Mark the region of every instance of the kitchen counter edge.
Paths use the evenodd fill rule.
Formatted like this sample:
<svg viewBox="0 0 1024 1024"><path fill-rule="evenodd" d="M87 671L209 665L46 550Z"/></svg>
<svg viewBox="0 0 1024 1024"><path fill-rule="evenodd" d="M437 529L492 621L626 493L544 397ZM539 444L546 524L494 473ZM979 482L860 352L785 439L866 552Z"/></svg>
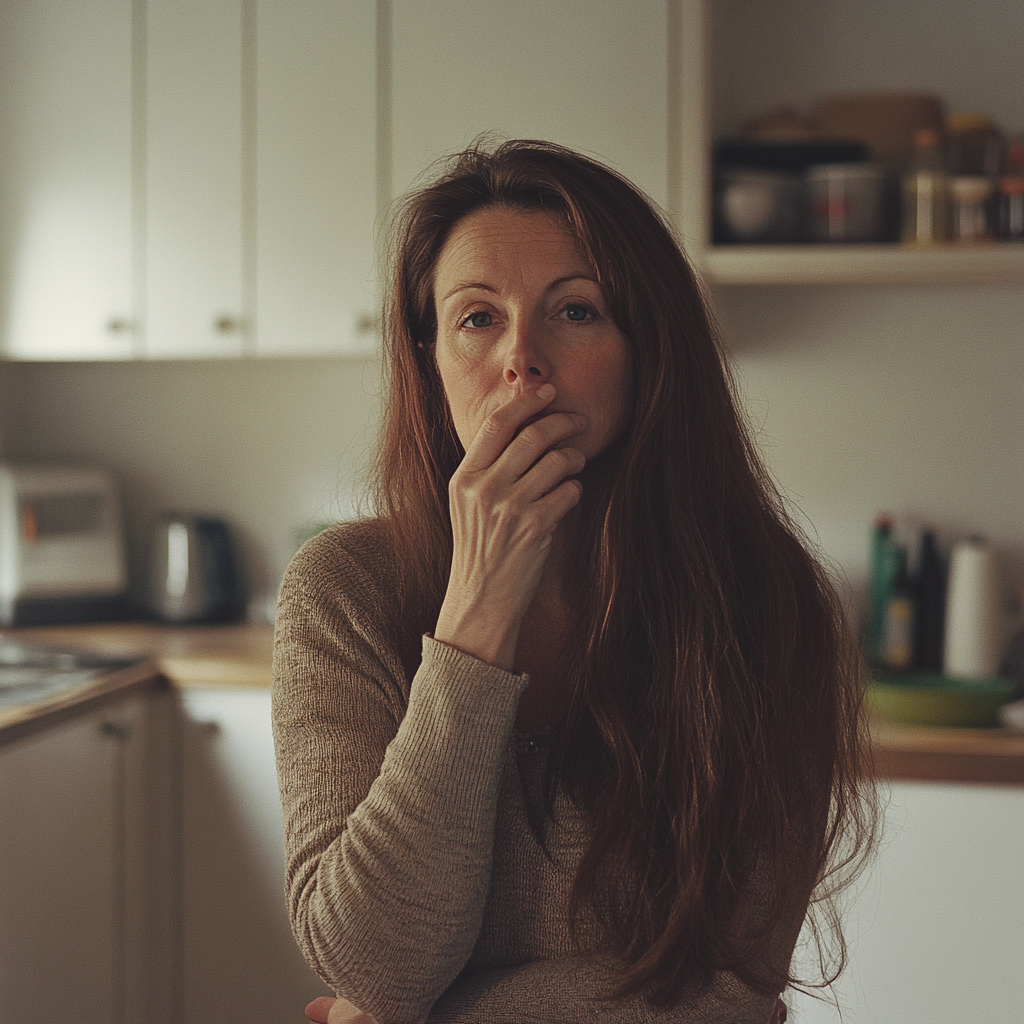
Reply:
<svg viewBox="0 0 1024 1024"><path fill-rule="evenodd" d="M0 742L6 742L28 729L128 691L147 687L251 689L270 688L274 627L268 624L198 625L176 626L141 622L24 628L0 632L26 642L88 649L116 657L138 657L139 662L47 704L10 709L0 714ZM957 729L904 725L876 719L871 722L874 774L878 779L960 782L1024 787L1024 733L1003 729Z"/></svg>

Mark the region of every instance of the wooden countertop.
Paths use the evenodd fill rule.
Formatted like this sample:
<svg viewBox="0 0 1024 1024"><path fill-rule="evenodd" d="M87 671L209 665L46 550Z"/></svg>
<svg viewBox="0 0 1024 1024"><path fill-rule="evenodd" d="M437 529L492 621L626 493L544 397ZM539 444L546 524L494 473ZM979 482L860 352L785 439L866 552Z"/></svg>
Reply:
<svg viewBox="0 0 1024 1024"><path fill-rule="evenodd" d="M39 702L7 707L0 710L0 731L6 739L14 738L46 719L132 689L169 685L175 688L210 687L265 689L270 688L273 627L269 625L196 625L177 627L141 622L22 628L0 631L0 635L23 642L87 650L115 658L140 659L135 664Z"/></svg>
<svg viewBox="0 0 1024 1024"><path fill-rule="evenodd" d="M77 693L66 693L61 701L33 708L10 709L0 714L0 731L13 722L44 716L58 707L62 708L129 687L163 682L177 688L199 687L267 688L271 685L272 625L198 625L174 627L148 623L116 623L58 627L23 628L3 632L24 641L88 649L116 657L139 657L144 662L107 677ZM875 718L872 723L875 772L878 778L987 783L1024 787L1024 733L1003 729L959 729L901 725Z"/></svg>

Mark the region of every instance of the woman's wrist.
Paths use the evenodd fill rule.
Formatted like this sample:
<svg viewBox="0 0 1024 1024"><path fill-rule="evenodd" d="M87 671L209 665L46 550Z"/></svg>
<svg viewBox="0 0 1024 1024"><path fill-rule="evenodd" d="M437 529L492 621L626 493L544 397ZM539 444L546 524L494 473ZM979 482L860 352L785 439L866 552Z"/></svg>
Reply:
<svg viewBox="0 0 1024 1024"><path fill-rule="evenodd" d="M518 623L513 626L507 622L495 622L492 617L481 613L479 609L470 608L462 613L446 607L447 600L439 614L433 638L497 668L510 672L514 672L514 662L519 629Z"/></svg>

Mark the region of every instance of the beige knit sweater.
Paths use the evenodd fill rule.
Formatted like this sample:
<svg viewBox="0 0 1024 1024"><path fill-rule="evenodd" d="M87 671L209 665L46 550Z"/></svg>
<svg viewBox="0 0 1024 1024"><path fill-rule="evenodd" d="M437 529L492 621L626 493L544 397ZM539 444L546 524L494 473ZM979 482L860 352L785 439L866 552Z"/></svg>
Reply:
<svg viewBox="0 0 1024 1024"><path fill-rule="evenodd" d="M288 861L287 892L294 933L307 960L331 987L382 1024L428 1019L432 1022L767 1022L775 1005L724 974L711 993L685 1001L673 1011L658 1011L639 998L615 1002L607 997L615 976L609 966L570 942L567 897L587 839L586 821L566 802L559 802L543 850L530 826L530 810L537 807L546 751L543 738L522 736L514 728L517 704L528 677L510 674L424 636L419 666L397 609L398 579L381 523L368 521L332 529L311 540L294 558L281 588L274 662L274 724Z"/></svg>

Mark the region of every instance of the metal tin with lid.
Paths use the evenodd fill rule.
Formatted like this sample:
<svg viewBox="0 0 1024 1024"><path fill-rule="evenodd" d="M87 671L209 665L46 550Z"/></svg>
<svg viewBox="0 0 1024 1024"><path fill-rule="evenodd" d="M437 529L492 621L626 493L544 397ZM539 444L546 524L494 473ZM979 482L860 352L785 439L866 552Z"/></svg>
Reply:
<svg viewBox="0 0 1024 1024"><path fill-rule="evenodd" d="M807 178L811 238L817 241L838 242L870 242L891 240L894 234L891 208L892 177L885 166L874 163L841 163L817 165L808 169Z"/></svg>

